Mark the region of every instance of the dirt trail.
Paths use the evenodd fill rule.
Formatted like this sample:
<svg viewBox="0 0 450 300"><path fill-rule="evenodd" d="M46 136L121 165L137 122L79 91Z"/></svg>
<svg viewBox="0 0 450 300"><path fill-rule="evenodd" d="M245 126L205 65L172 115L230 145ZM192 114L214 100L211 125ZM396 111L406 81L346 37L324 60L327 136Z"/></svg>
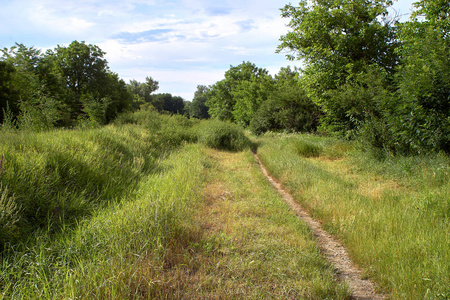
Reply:
<svg viewBox="0 0 450 300"><path fill-rule="evenodd" d="M370 281L361 279L361 271L351 260L346 250L340 243L324 230L322 228L320 223L312 218L293 198L282 186L281 184L272 177L270 175L256 154L254 154L257 161L260 166L263 173L276 190L281 194L283 198L291 207L299 218L305 221L310 227L314 235L317 239L321 251L325 256L335 267L337 271L337 275L340 280L344 280L349 286L352 292L352 299L385 299L384 296L376 292L374 284Z"/></svg>

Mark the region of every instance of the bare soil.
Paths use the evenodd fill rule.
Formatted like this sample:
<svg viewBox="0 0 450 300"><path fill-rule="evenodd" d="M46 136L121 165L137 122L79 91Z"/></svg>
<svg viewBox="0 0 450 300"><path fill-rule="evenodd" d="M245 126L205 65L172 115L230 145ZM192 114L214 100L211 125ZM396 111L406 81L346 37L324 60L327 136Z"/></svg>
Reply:
<svg viewBox="0 0 450 300"><path fill-rule="evenodd" d="M375 284L369 280L362 279L362 272L352 261L346 250L341 243L323 229L320 223L311 217L305 209L293 199L293 198L283 187L278 181L271 177L267 170L262 163L256 153L254 155L263 173L276 190L280 193L282 197L291 207L297 216L305 222L311 229L313 234L317 239L319 247L324 255L336 269L336 274L339 279L345 281L351 289L353 299L385 299L385 295L377 293Z"/></svg>

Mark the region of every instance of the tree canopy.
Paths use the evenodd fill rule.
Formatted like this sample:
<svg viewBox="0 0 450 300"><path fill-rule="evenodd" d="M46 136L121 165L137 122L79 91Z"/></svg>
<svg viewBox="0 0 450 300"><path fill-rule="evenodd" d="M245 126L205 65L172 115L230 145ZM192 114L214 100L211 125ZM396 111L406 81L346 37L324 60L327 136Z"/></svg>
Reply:
<svg viewBox="0 0 450 300"><path fill-rule="evenodd" d="M42 130L58 126L70 127L87 121L96 124L105 124L112 121L121 112L139 109L141 105L147 103L154 106L161 111L168 111L172 113L184 113L184 100L179 97L170 96L168 101L163 102L158 106L159 100L151 94L159 88L159 82L150 77L146 77L146 81L142 84L132 79L128 85L115 73L110 70L107 61L104 57L105 53L97 46L83 42L73 41L70 45L57 47L44 53L38 49L21 44L17 44L10 48L3 48L0 60L0 123L4 123L6 114L11 126L38 130Z"/></svg>
<svg viewBox="0 0 450 300"><path fill-rule="evenodd" d="M417 153L442 150L450 153L450 116L449 35L449 2L441 0L422 0L415 3L416 10L412 15L410 21L402 23L389 16L387 8L393 3L389 0L334 0L328 1L316 0L310 1L302 0L298 6L286 5L282 10L282 17L290 19L289 26L291 31L281 37L278 52L287 51L287 58L302 60L304 64L302 79L308 95L322 109L321 126L325 131L368 141L370 145L402 153Z"/></svg>

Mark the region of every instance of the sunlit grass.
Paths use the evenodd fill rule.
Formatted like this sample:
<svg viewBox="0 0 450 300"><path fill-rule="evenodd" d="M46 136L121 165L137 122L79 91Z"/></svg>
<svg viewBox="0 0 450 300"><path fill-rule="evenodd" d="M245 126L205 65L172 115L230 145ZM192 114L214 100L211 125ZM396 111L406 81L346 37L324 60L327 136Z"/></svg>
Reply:
<svg viewBox="0 0 450 300"><path fill-rule="evenodd" d="M157 277L164 264L166 255L171 244L177 243L178 235L189 228L190 220L200 200L202 168L201 153L198 146L188 146L173 154L161 163L159 172L149 176L140 182L133 200L125 198L120 202L105 209L95 212L92 216L81 221L75 229L62 232L56 240L43 233L35 244L26 251L15 253L11 251L3 260L3 266L0 273L2 293L7 299L66 299L70 298L89 299L107 299L147 298L156 284L153 280ZM143 264L146 268L145 272L140 268Z"/></svg>
<svg viewBox="0 0 450 300"><path fill-rule="evenodd" d="M198 235L197 224L191 221L202 198L203 170L207 164L200 150L202 146L193 144L202 133L198 121L179 116L160 115L151 111L141 111L135 114L126 115L114 125L80 130L57 130L39 133L13 130L0 131L0 180L0 215L2 258L0 269L0 299L122 299L126 298L149 299L165 297L172 298L171 284L161 280L167 273L169 283L173 280L174 266L181 261L180 255Z"/></svg>
<svg viewBox="0 0 450 300"><path fill-rule="evenodd" d="M183 263L178 266L177 279L183 291L174 299L304 299L344 299L348 297L347 287L338 283L333 273L333 269L321 255L308 227L296 217L261 173L250 151L235 153L207 150L208 166L206 174L207 182L204 191L204 204L196 217L202 233L190 246L190 251L185 252Z"/></svg>
<svg viewBox="0 0 450 300"><path fill-rule="evenodd" d="M352 147L330 139L305 136L266 137L258 151L262 159L272 174L279 178L292 192L298 201L308 208L312 214L323 222L324 227L342 239L356 261L364 267L366 276L375 279L383 289L392 293L394 299L444 299L450 296L450 271L449 267L450 255L450 225L449 221L450 203L450 166L448 156L440 155L427 157L391 158L381 161L371 158L365 152L351 151ZM301 141L315 143L324 149L322 155L316 158L304 158L295 151L295 146ZM343 149L338 157L336 154L336 147ZM328 151L335 154L328 155Z"/></svg>

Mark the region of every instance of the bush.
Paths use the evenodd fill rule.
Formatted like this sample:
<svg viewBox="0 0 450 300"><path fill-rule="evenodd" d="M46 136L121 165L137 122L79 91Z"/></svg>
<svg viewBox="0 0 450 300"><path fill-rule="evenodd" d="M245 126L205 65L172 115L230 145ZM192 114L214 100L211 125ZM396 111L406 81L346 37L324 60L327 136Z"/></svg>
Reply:
<svg viewBox="0 0 450 300"><path fill-rule="evenodd" d="M294 147L295 147L296 152L300 155L304 157L317 157L323 152L323 148L321 146L317 145L304 141L301 140L296 143Z"/></svg>
<svg viewBox="0 0 450 300"><path fill-rule="evenodd" d="M206 121L200 124L199 129L198 138L199 142L209 147L221 150L236 151L241 151L250 146L251 142L245 135L242 128L238 125L221 121L215 120L210 121Z"/></svg>

